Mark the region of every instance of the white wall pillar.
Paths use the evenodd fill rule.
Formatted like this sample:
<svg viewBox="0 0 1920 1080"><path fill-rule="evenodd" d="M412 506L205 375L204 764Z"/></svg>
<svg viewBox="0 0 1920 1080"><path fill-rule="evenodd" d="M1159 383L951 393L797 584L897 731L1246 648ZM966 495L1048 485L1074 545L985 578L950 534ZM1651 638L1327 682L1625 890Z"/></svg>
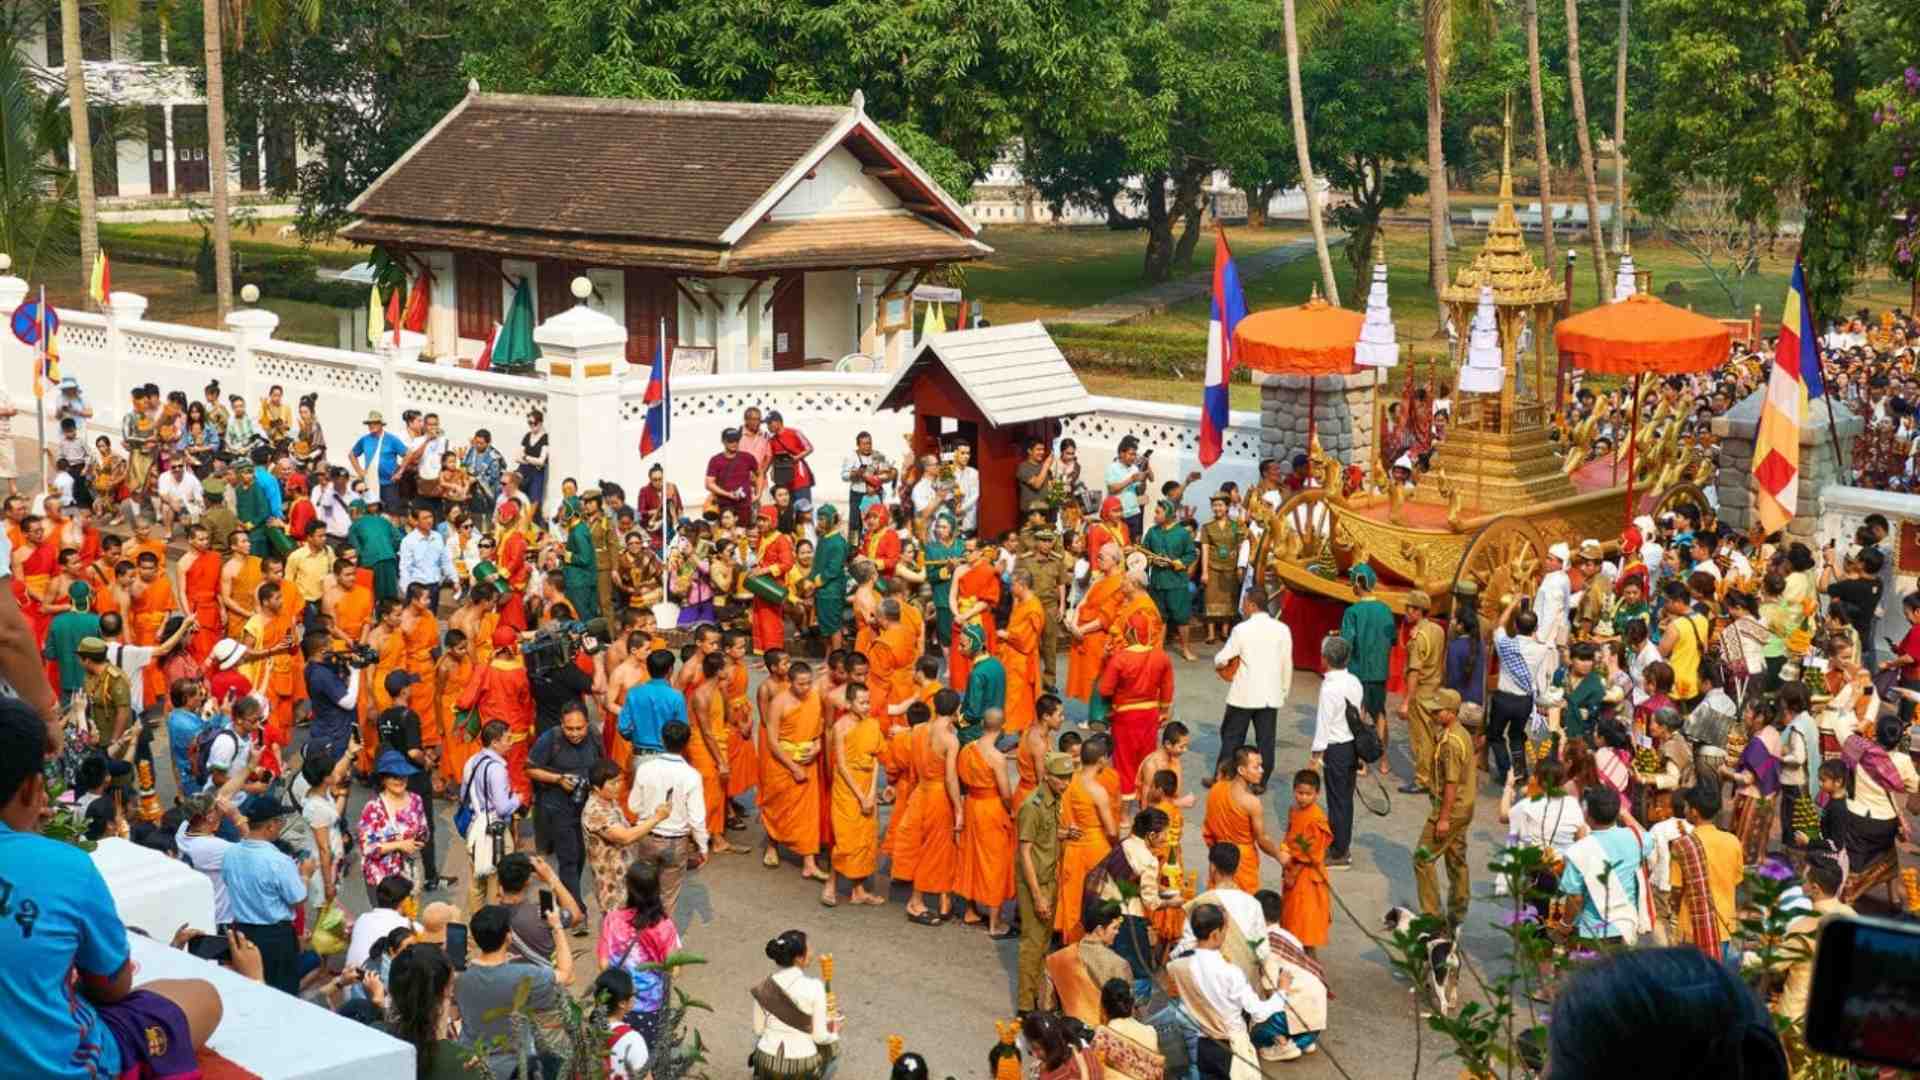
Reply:
<svg viewBox="0 0 1920 1080"><path fill-rule="evenodd" d="M24 386L29 386L32 374L32 362L29 350L14 337L10 330L0 329L0 398L16 404L23 399L16 395ZM8 321L16 309L25 302L30 288L28 282L10 273L11 257L0 252L0 324Z"/></svg>
<svg viewBox="0 0 1920 1080"><path fill-rule="evenodd" d="M267 381L259 377L254 350L272 339L280 318L272 311L250 306L234 310L227 315L225 321L227 328L234 336L236 364L248 401L265 398L268 388ZM249 284L241 288L241 302L251 305L257 303L259 294L257 286Z"/></svg>
<svg viewBox="0 0 1920 1080"><path fill-rule="evenodd" d="M620 379L625 366L627 332L622 324L582 303L538 325L532 336L542 351L541 365L547 373L547 429L551 432L549 476L574 476L586 487L602 478L616 479L630 491L638 490L639 455L632 448L613 445L609 440L620 430ZM549 490L557 493L557 482Z"/></svg>
<svg viewBox="0 0 1920 1080"><path fill-rule="evenodd" d="M717 373L740 373L755 370L753 344L749 313L742 309L742 301L752 282L741 279L719 279L710 282L710 302L716 304L714 343L718 353L716 369Z"/></svg>
<svg viewBox="0 0 1920 1080"><path fill-rule="evenodd" d="M430 293L425 354L436 358L436 362L451 364L457 363L458 338L457 285L454 256L450 251L426 252L425 261L432 275Z"/></svg>
<svg viewBox="0 0 1920 1080"><path fill-rule="evenodd" d="M178 196L180 192L177 176L174 129L173 104L163 105L163 115L165 139L165 161L168 192L169 196Z"/></svg>

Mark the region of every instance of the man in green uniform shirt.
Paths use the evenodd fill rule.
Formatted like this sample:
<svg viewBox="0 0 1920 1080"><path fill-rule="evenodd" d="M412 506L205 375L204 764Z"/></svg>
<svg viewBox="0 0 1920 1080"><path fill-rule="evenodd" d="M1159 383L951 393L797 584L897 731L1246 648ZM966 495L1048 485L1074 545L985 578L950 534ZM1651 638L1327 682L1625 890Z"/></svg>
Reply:
<svg viewBox="0 0 1920 1080"><path fill-rule="evenodd" d="M1023 570L1032 575L1034 596L1039 600L1046 619L1039 647L1042 685L1046 693L1057 693L1057 654L1067 586L1071 578L1071 564L1057 545L1057 535L1051 528L1037 528L1028 533L1029 543L1016 562L1016 573Z"/></svg>
<svg viewBox="0 0 1920 1080"><path fill-rule="evenodd" d="M1440 727L1428 770L1432 780L1431 807L1416 848L1414 871L1422 912L1432 917L1446 917L1453 928L1464 923L1470 900L1466 837L1473 815L1477 786L1473 740L1460 721L1461 697L1456 691L1437 688L1426 693L1424 705ZM1447 906L1442 910L1435 862L1445 860L1448 880Z"/></svg>
<svg viewBox="0 0 1920 1080"><path fill-rule="evenodd" d="M827 651L831 653L844 647L844 629L846 619L849 545L846 536L840 530L839 514L831 504L822 504L815 513L818 538L812 564L813 595L818 631L827 638Z"/></svg>
<svg viewBox="0 0 1920 1080"><path fill-rule="evenodd" d="M350 510L362 511L349 528L348 543L358 554L360 565L372 574L376 602L399 598L398 549L402 536L396 525L383 512L378 496L369 502L357 500L350 504Z"/></svg>
<svg viewBox="0 0 1920 1080"><path fill-rule="evenodd" d="M237 465L231 472L234 479L234 510L241 527L249 531L252 551L263 557L274 552L271 544L269 522L274 520L267 494L256 481L253 468L244 462Z"/></svg>
<svg viewBox="0 0 1920 1080"><path fill-rule="evenodd" d="M1407 722L1410 754L1414 769L1413 781L1399 789L1405 794L1426 794L1432 785L1429 767L1437 724L1424 702L1425 692L1443 685L1446 636L1437 620L1427 617L1431 602L1425 591L1413 590L1406 595L1405 608L1409 627L1405 671L1405 693L1400 712Z"/></svg>
<svg viewBox="0 0 1920 1080"><path fill-rule="evenodd" d="M199 522L209 530L212 548L217 551L227 551L232 533L241 529L241 523L234 511L227 503L229 488L226 481L218 477L210 477L204 482L203 491L207 508Z"/></svg>
<svg viewBox="0 0 1920 1080"><path fill-rule="evenodd" d="M1061 796L1076 772L1073 757L1056 751L1046 755L1039 785L1016 810L1017 846L1016 897L1020 919L1017 1008L1022 1013L1048 1007L1050 994L1045 965L1053 930L1053 908L1057 898Z"/></svg>
<svg viewBox="0 0 1920 1080"><path fill-rule="evenodd" d="M590 525L584 517L575 515L568 530L563 571L563 588L575 611L576 619L589 620L598 617L600 611L597 592L598 562ZM599 492L591 489L580 498L584 506L589 495L597 507Z"/></svg>
<svg viewBox="0 0 1920 1080"><path fill-rule="evenodd" d="M596 577L595 584L598 611L613 612L612 593L612 573L619 547L615 539L617 531L612 515L604 509L605 497L600 489L590 489L581 495L583 521L587 524L595 558Z"/></svg>
<svg viewBox="0 0 1920 1080"><path fill-rule="evenodd" d="M1351 659L1348 670L1362 685L1363 709L1376 725L1383 747L1387 745L1385 724L1386 692L1390 657L1395 635L1394 617L1387 605L1371 595L1378 578L1370 566L1362 564L1353 568L1349 579L1357 599L1343 616L1339 635L1351 646ZM1383 755L1377 767L1381 776L1389 774L1388 758Z"/></svg>
<svg viewBox="0 0 1920 1080"><path fill-rule="evenodd" d="M81 662L78 647L81 641L100 634L100 617L91 611L92 591L85 582L73 582L68 591L73 607L56 615L49 623L42 656L57 663L59 679L59 699L64 703L84 687L88 671Z"/></svg>
<svg viewBox="0 0 1920 1080"><path fill-rule="evenodd" d="M1171 499L1162 499L1155 506L1153 527L1148 529L1142 541L1147 551L1160 558L1153 561L1148 575L1148 589L1168 628L1177 628L1182 656L1189 661L1194 660L1189 640L1192 607L1191 572L1197 557L1197 550L1191 531L1177 519L1177 506Z"/></svg>

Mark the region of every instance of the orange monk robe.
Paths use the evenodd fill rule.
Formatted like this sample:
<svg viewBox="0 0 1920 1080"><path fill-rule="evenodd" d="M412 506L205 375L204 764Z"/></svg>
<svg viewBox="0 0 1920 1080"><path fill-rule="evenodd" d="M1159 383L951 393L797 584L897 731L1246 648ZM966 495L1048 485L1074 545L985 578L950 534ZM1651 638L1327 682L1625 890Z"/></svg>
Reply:
<svg viewBox="0 0 1920 1080"><path fill-rule="evenodd" d="M883 726L889 728L904 721L904 717L888 717L887 709L912 694L916 648L911 631L903 620L884 628L868 647L866 654L869 664L867 684L870 695L869 712L880 719Z"/></svg>
<svg viewBox="0 0 1920 1080"><path fill-rule="evenodd" d="M1166 833L1166 842L1158 854L1162 862L1164 887L1178 890L1182 885L1176 874L1180 866L1184 823L1183 815L1177 804L1169 799L1151 803L1151 808L1160 810L1167 815L1169 824ZM1170 904L1148 913L1149 921L1161 941L1178 941L1185 926L1185 911L1179 904Z"/></svg>
<svg viewBox="0 0 1920 1080"><path fill-rule="evenodd" d="M1036 697L1040 684L1039 646L1045 630L1046 615L1037 597L1029 595L1025 601L1016 602L1009 616L1004 639L995 651L1005 670L1006 682L1004 701L1005 731L1014 734L1022 733L1036 718Z"/></svg>
<svg viewBox="0 0 1920 1080"><path fill-rule="evenodd" d="M1082 773L1075 776L1062 796L1060 820L1064 827L1078 826L1079 838L1065 840L1062 845L1058 867L1058 898L1055 905L1053 925L1070 945L1086 934L1082 921L1082 903L1086 879L1089 873L1112 849L1101 823L1098 810L1086 787L1087 777Z"/></svg>
<svg viewBox="0 0 1920 1080"><path fill-rule="evenodd" d="M893 834L891 878L912 882L914 890L937 894L952 892L957 875L959 853L953 827L955 810L945 783L945 761L933 745L933 725L927 723L915 729L911 745L915 778L907 820Z"/></svg>
<svg viewBox="0 0 1920 1080"><path fill-rule="evenodd" d="M306 696L303 668L298 661L297 634L292 635L299 613L293 603L287 602L278 616L258 609L246 624L247 643L255 651L275 648L290 640L296 644L296 650L266 658L253 665L248 677L255 687L266 699L267 713L264 743L271 749L285 748L291 740L293 729L293 705Z"/></svg>
<svg viewBox="0 0 1920 1080"><path fill-rule="evenodd" d="M817 855L820 849L823 823L821 819L823 772L824 696L816 689L789 708L781 719L779 730L780 746L807 777L804 783L796 783L791 773L768 752L760 778L759 804L767 837L801 855ZM763 739L772 737L763 724Z"/></svg>
<svg viewBox="0 0 1920 1080"><path fill-rule="evenodd" d="M150 538L144 541L130 542L123 547L123 558L137 564L142 553L152 553L159 564L163 568L167 565L168 557L165 541L157 538Z"/></svg>
<svg viewBox="0 0 1920 1080"><path fill-rule="evenodd" d="M1124 579L1118 574L1096 580L1089 588L1075 612L1068 617L1080 624L1095 623L1096 627L1086 632L1070 649L1067 687L1067 697L1084 702L1090 700L1095 688L1106 651L1109 630L1119 612L1118 595Z"/></svg>
<svg viewBox="0 0 1920 1080"><path fill-rule="evenodd" d="M224 622L218 594L223 559L209 551L196 554L192 563L182 575L188 609L196 619L196 626L188 645L189 654L197 661L204 662L213 646L223 637Z"/></svg>
<svg viewBox="0 0 1920 1080"><path fill-rule="evenodd" d="M959 576L953 606L956 614L952 632L951 651L949 655L949 684L959 692L965 692L973 663L964 646L964 624L957 614L973 599L986 604L985 609L970 620L978 622L984 633L984 641L990 645L995 641L997 627L993 612L1001 597L1000 578L994 565L975 562Z"/></svg>
<svg viewBox="0 0 1920 1080"><path fill-rule="evenodd" d="M163 574L146 583L144 591L132 599L127 627L131 644L149 646L157 644L168 616L178 609L171 581ZM146 702L158 702L166 700L168 689L167 678L159 663L149 663L143 670ZM28 572L29 584L32 579L30 566Z"/></svg>
<svg viewBox="0 0 1920 1080"><path fill-rule="evenodd" d="M396 629L381 637L376 650L377 659L366 676L370 682L363 688L360 698L361 749L358 768L363 772L370 772L379 746L376 721L379 714L395 703L386 691L386 679L389 674L406 669L406 644L404 635Z"/></svg>
<svg viewBox="0 0 1920 1080"><path fill-rule="evenodd" d="M434 709L435 688L433 651L439 643L439 626L437 618L430 613L417 613L410 630L403 627L404 651L403 669L420 679L409 689L406 704L422 721L423 744L430 746L438 744L440 734L434 721L437 715ZM436 728L430 739L426 728L430 725Z"/></svg>
<svg viewBox="0 0 1920 1080"><path fill-rule="evenodd" d="M919 604L904 601L901 605L901 623L908 629L914 648L914 658L915 662L924 654L926 645L925 630L925 618ZM910 689L913 683L912 675L908 675L905 685Z"/></svg>
<svg viewBox="0 0 1920 1080"><path fill-rule="evenodd" d="M1140 644L1158 648L1164 643L1165 623L1149 592L1144 589L1137 589L1131 600L1120 606L1111 624L1111 631L1104 647L1108 654L1116 653L1126 646L1128 638L1126 629L1131 623L1133 627L1133 640Z"/></svg>
<svg viewBox="0 0 1920 1080"><path fill-rule="evenodd" d="M1023 739L1015 748L1014 759L1017 774L1016 785L1013 800L1013 811L1016 815L1020 807L1025 804L1026 798L1039 786L1039 763L1034 761L1028 751L1027 741Z"/></svg>
<svg viewBox="0 0 1920 1080"><path fill-rule="evenodd" d="M509 746L505 754L511 785L524 804L531 803L531 788L526 769L534 734L535 709L523 662L517 654L497 655L465 688L456 703L457 710L477 709L481 724L497 719L506 724L511 734L521 736Z"/></svg>
<svg viewBox="0 0 1920 1080"><path fill-rule="evenodd" d="M767 601L755 596L751 605L751 625L754 650L762 653L771 648L783 648L785 643L784 605ZM776 531L764 536L759 545L754 573L772 576L777 581L783 582L795 564L795 553L792 541L786 534Z"/></svg>
<svg viewBox="0 0 1920 1080"><path fill-rule="evenodd" d="M894 788L893 806L881 851L891 856L895 854L895 838L903 829L911 811L911 799L915 783L913 751L914 729L903 723L892 727L887 733L885 742L880 754L880 761L886 772L886 782Z"/></svg>
<svg viewBox="0 0 1920 1080"><path fill-rule="evenodd" d="M1234 805L1232 798L1233 785L1231 781L1217 780L1209 789L1202 831L1202 843L1209 847L1216 843L1231 843L1240 850L1240 862L1234 878L1237 887L1248 893L1256 892L1260 888L1259 852L1254 843L1254 835L1250 816Z"/></svg>
<svg viewBox="0 0 1920 1080"><path fill-rule="evenodd" d="M726 793L729 798L738 797L755 788L759 779L759 762L753 734L752 706L749 691L749 674L744 664L737 664L723 678L726 720L728 725L726 748L730 773Z"/></svg>
<svg viewBox="0 0 1920 1080"><path fill-rule="evenodd" d="M991 912L1014 896L1014 872L1015 835L1013 821L1001 797L994 765L988 761L978 740L961 749L956 761L957 776L963 792L963 831L960 843L958 871L954 891Z"/></svg>
<svg viewBox="0 0 1920 1080"><path fill-rule="evenodd" d="M726 821L726 782L719 774L719 763L729 761L729 745L723 688L715 687L704 706L695 692L701 685L697 683L688 685L686 693L689 723L695 727L687 746L686 759L701 775L706 826L710 837L724 838ZM706 739L701 736L702 729L710 736L718 753L709 752Z"/></svg>
<svg viewBox="0 0 1920 1080"><path fill-rule="evenodd" d="M334 629L348 640L358 642L368 626L374 607L374 594L371 585L356 583L355 587L343 594L334 604L333 623Z"/></svg>
<svg viewBox="0 0 1920 1080"><path fill-rule="evenodd" d="M831 810L834 839L831 862L835 873L857 881L864 881L876 871L879 851L878 794L881 786L877 778L885 735L878 719L870 714L855 723L842 740L843 756L833 774ZM861 803L863 796L875 802L872 814L863 810ZM852 785L841 774L843 770L852 779Z"/></svg>
<svg viewBox="0 0 1920 1080"><path fill-rule="evenodd" d="M439 727L444 736L438 773L450 787L457 788L461 781L467 761L479 751L477 732L470 732L457 720L455 703L459 693L472 679L476 667L470 654L467 659L458 663L447 673L443 684L438 687L435 709Z"/></svg>
<svg viewBox="0 0 1920 1080"><path fill-rule="evenodd" d="M227 636L238 639L241 635L248 617L253 613L256 604L257 590L263 579L260 558L249 554L234 578L228 598L244 611L245 615L227 614Z"/></svg>
<svg viewBox="0 0 1920 1080"><path fill-rule="evenodd" d="M1291 811L1284 848L1291 860L1285 868L1280 922L1283 928L1294 934L1306 948L1318 948L1328 941L1331 918L1331 894L1325 863L1332 836L1328 817L1317 804L1303 809L1296 807Z"/></svg>

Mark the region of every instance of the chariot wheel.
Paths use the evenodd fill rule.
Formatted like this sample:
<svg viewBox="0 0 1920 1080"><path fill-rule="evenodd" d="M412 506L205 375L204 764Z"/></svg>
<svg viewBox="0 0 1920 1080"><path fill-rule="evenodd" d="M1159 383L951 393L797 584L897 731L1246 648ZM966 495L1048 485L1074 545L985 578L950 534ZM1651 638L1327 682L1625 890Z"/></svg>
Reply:
<svg viewBox="0 0 1920 1080"><path fill-rule="evenodd" d="M1500 516L1484 525L1469 542L1454 576L1454 587L1471 580L1478 586L1482 619L1495 618L1504 608L1509 595L1532 595L1543 575L1548 545L1535 526L1521 517Z"/></svg>
<svg viewBox="0 0 1920 1080"><path fill-rule="evenodd" d="M1663 490L1655 501L1650 513L1657 520L1662 514L1673 511L1682 506L1691 505L1697 508L1703 519L1711 507L1706 492L1699 486L1690 482L1678 482Z"/></svg>
<svg viewBox="0 0 1920 1080"><path fill-rule="evenodd" d="M1326 501L1324 489L1307 488L1289 498L1269 519L1274 525L1262 539L1255 568L1257 585L1270 592L1276 586L1269 565L1281 561L1310 561L1322 552L1332 553L1333 513Z"/></svg>

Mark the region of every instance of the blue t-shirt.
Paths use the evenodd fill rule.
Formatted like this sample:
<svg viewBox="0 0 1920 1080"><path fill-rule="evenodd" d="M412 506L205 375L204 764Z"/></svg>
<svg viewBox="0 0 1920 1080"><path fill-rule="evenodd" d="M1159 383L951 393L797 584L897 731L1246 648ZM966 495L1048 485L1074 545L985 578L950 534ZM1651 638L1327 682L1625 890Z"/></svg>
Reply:
<svg viewBox="0 0 1920 1080"><path fill-rule="evenodd" d="M296 862L265 841L248 839L228 850L222 861L221 873L229 901L233 922L246 924L269 925L292 920L294 906L304 902L307 889Z"/></svg>
<svg viewBox="0 0 1920 1080"><path fill-rule="evenodd" d="M382 486L390 483L400 461L406 450L405 444L390 432L383 431L378 438L370 433L361 436L350 449L350 457L356 461L376 464L379 481Z"/></svg>
<svg viewBox="0 0 1920 1080"><path fill-rule="evenodd" d="M650 681L629 690L618 717L617 729L637 750L663 751L662 730L671 721L688 722L685 697L663 679Z"/></svg>
<svg viewBox="0 0 1920 1080"><path fill-rule="evenodd" d="M81 994L74 972L110 980L129 960L127 933L103 878L87 854L74 846L0 825L0 1015L5 1017L9 1058L1 1070L10 1075L45 1077L117 1076L122 1067L119 1047L94 1006Z"/></svg>
<svg viewBox="0 0 1920 1080"><path fill-rule="evenodd" d="M1594 939L1621 935L1622 927L1610 925L1598 902L1606 896L1605 890L1620 889L1624 897L1635 904L1639 901L1638 867L1651 852L1652 837L1638 834L1623 825L1597 830L1593 835L1603 852L1608 867L1607 882L1588 882L1570 860L1562 872L1560 891L1567 894L1585 893L1582 910L1576 921L1576 929L1582 936Z"/></svg>
<svg viewBox="0 0 1920 1080"><path fill-rule="evenodd" d="M204 727L206 722L199 713L188 709L175 709L170 712L166 721L170 751L183 796L195 795L202 785L194 780L191 774L189 753L192 741Z"/></svg>

